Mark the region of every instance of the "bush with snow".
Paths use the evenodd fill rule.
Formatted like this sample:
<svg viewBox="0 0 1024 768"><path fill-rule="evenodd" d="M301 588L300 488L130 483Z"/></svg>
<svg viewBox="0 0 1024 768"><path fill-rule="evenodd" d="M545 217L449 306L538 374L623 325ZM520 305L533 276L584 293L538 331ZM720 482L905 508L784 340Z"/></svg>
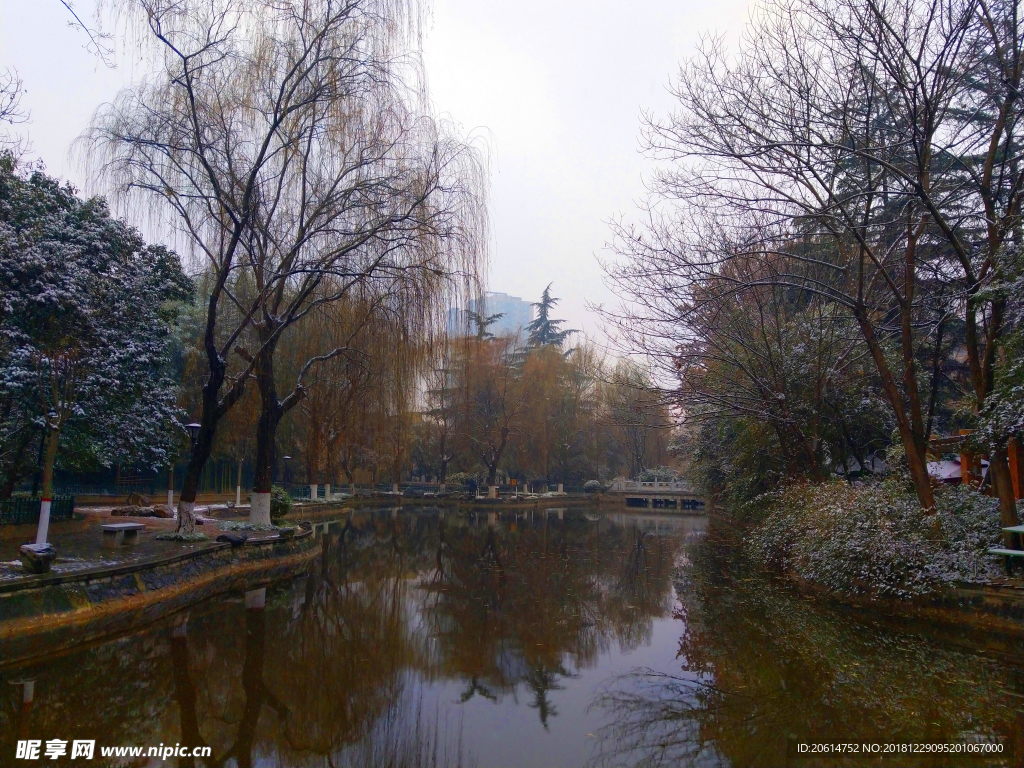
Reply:
<svg viewBox="0 0 1024 768"><path fill-rule="evenodd" d="M772 569L791 573L837 594L905 598L929 593L958 582L984 582L1001 576L1000 561L986 552L988 547L1001 545L998 500L959 486L936 490L937 513L930 517L922 511L915 496L905 492L897 482L850 484L839 481L821 484L798 484L761 496L755 503L767 512L748 540L748 549L757 560Z"/></svg>

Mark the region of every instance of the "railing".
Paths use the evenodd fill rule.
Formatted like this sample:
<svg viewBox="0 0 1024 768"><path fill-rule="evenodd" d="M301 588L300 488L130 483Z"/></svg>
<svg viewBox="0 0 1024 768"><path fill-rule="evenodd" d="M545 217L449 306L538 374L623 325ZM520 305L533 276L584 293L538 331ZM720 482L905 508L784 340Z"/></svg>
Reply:
<svg viewBox="0 0 1024 768"><path fill-rule="evenodd" d="M696 492L687 483L679 481L644 481L622 480L620 479L613 482L609 490L613 492L627 492L631 491L654 492L671 492L692 494Z"/></svg>
<svg viewBox="0 0 1024 768"><path fill-rule="evenodd" d="M38 523L40 514L41 501L40 497L13 497L0 502L0 524L22 525ZM55 496L51 499L50 520L69 520L73 518L75 495Z"/></svg>
<svg viewBox="0 0 1024 768"><path fill-rule="evenodd" d="M523 495L527 493L540 494L558 491L558 484L536 483L528 485L524 483L517 486L500 484L496 487L501 496ZM437 483L415 482L404 482L398 484L399 493L411 495L440 492L441 485ZM389 494L394 491L394 483L357 483L353 487L357 495L370 495L374 493ZM288 491L291 497L297 500L311 500L311 485L294 485ZM444 485L446 493L466 493L472 491L473 485L448 482ZM348 483L331 484L332 495L341 493L352 494L353 486ZM565 485L562 490L566 493L581 494L587 492L583 486L571 486ZM317 487L317 498L326 498L326 486L320 483ZM486 496L488 488L485 484L477 484L476 489L481 496ZM662 482L658 487L663 489L669 486Z"/></svg>

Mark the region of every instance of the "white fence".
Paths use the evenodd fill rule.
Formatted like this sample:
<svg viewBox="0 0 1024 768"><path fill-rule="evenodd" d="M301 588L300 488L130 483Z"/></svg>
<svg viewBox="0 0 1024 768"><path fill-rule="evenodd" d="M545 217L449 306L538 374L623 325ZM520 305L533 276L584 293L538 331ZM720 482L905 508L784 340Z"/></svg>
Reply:
<svg viewBox="0 0 1024 768"><path fill-rule="evenodd" d="M614 480L609 489L610 492L631 492L664 493L695 494L694 490L687 484L681 481L655 481L645 482L619 479Z"/></svg>

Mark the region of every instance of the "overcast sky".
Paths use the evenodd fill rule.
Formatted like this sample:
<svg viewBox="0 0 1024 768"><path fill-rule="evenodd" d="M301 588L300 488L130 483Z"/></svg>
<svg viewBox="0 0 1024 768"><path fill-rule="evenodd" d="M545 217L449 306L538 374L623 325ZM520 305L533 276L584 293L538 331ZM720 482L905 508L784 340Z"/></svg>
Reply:
<svg viewBox="0 0 1024 768"><path fill-rule="evenodd" d="M563 300L560 315L593 334L598 323L586 310L586 301L611 301L596 260L608 238L607 220L618 213L628 215L643 192L643 176L648 169L637 148L641 110L663 115L673 107L666 88L679 63L693 53L701 34L726 34L733 40L747 18L749 0L650 0L641 3L604 0L435 0L425 39L425 56L432 99L437 109L490 146L492 238L488 288L535 300L548 282ZM29 92L24 103L31 111L31 123L22 128L50 172L85 187L81 173L67 154L72 141L83 130L97 105L108 100L136 74L139 63L119 55L117 69L108 69L84 48L85 33L68 27L68 14L58 0L0 0L0 68L17 68ZM81 16L92 18L92 0L79 0L74 6Z"/></svg>

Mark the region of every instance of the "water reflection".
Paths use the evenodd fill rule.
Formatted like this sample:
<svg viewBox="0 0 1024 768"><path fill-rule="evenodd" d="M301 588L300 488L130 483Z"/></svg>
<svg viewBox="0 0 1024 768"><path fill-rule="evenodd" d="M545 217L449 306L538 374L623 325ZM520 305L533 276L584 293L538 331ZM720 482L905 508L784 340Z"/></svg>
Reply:
<svg viewBox="0 0 1024 768"><path fill-rule="evenodd" d="M400 513L384 510L357 513L343 522L318 527L324 550L307 575L289 584L219 600L143 632L28 667L1 671L0 766L12 763L17 738L96 739L98 745L208 745L211 756L174 758L180 766L456 766L474 762L472 738L464 741L460 705L478 697L498 705L530 708L544 729L561 714L552 698L610 647L634 648L650 637L652 623L672 614L671 567L678 539L564 511L500 517L444 515L433 509ZM5 684L37 678L36 703L23 704L25 685ZM435 692L453 684L460 691L454 701L439 700Z"/></svg>
<svg viewBox="0 0 1024 768"><path fill-rule="evenodd" d="M998 741L1012 754L992 761L970 760L971 765L1019 765L1024 753L1024 678L1019 658L993 658L933 641L928 635L904 632L800 598L790 591L747 571L729 547L717 546L715 535L695 552L694 562L678 574L678 617L684 624L676 671L637 670L609 681L591 707L606 718L593 765L727 765L758 766L836 764L840 761L787 760L787 742L935 742ZM903 756L899 765L964 765L963 758L914 760Z"/></svg>
<svg viewBox="0 0 1024 768"><path fill-rule="evenodd" d="M605 520L594 523L581 518L554 526L546 513L537 519L516 520L501 528L492 518L484 529L460 529L443 520L439 527L435 571L425 583L421 614L434 641L436 673L466 681L460 698L463 703L478 695L496 701L521 689L529 692L530 702L545 729L558 710L550 701L551 693L563 688L560 681L594 665L600 653L608 651L614 640L621 650L630 650L649 639L654 619L671 612L671 568L679 538L652 535Z"/></svg>
<svg viewBox="0 0 1024 768"><path fill-rule="evenodd" d="M318 528L323 553L304 576L285 584L212 602L142 632L29 666L0 669L0 765L13 765L16 739L96 739L99 745L209 745L210 757L176 759L180 767L311 766L400 768L405 766L764 765L786 764L786 740L925 740L1000 739L1024 756L1021 670L1012 660L992 658L817 607L749 571L713 542L691 547L703 528L703 519L561 510L467 515L410 509L366 511Z"/></svg>

